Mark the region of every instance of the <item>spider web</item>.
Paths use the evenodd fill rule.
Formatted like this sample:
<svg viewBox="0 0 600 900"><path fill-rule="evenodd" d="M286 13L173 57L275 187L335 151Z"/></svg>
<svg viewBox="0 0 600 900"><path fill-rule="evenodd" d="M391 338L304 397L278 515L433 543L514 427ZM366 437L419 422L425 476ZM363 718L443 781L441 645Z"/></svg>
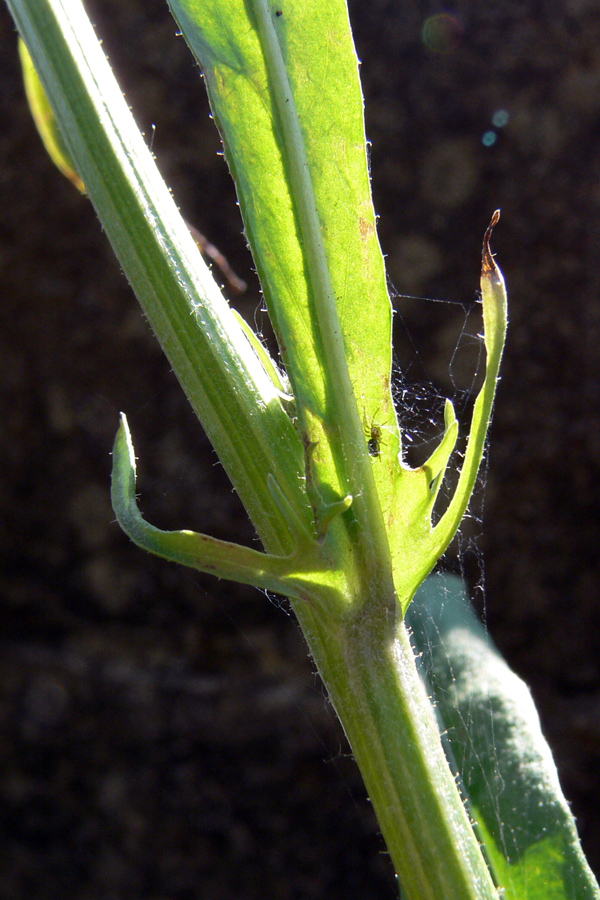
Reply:
<svg viewBox="0 0 600 900"><path fill-rule="evenodd" d="M404 461L414 467L421 465L436 447L444 433L444 405L448 398L453 404L459 424L459 437L450 461L434 513L434 522L441 515L453 494L462 462L475 399L482 384L485 371L485 351L483 342L481 302L478 296L467 302L393 293L394 309L394 348L395 352L392 381L395 406L402 435ZM487 467L487 452L472 497L458 534L442 559L441 566L466 576L468 570L472 589L483 596L483 559L479 546L482 530L483 501Z"/></svg>

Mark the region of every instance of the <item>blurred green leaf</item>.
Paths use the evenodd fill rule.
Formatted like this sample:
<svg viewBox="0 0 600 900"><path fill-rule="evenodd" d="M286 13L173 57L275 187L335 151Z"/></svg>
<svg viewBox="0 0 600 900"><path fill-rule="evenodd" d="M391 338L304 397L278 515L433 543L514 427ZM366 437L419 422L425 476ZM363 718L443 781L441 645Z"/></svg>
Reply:
<svg viewBox="0 0 600 900"><path fill-rule="evenodd" d="M599 900L600 891L581 849L575 822L562 792L551 751L541 731L539 718L528 687L505 663L473 611L461 579L452 575L432 575L418 591L407 617L446 735L450 758L454 762L468 798L470 808L497 884L504 889L503 898L514 900Z"/></svg>

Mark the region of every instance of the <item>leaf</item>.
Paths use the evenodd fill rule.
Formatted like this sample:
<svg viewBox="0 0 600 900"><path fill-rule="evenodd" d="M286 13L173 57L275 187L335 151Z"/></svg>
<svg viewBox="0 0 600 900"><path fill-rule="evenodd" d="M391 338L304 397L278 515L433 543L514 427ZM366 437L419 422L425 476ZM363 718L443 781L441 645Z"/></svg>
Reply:
<svg viewBox="0 0 600 900"><path fill-rule="evenodd" d="M366 152L361 91L345 1L286 0L278 4L256 0L171 0L171 8L189 45L202 66L214 115L224 141L225 153L236 184L246 230L281 351L295 393L300 425L307 444L320 445L314 458L321 475L327 470L330 488L337 497L345 495L347 486L327 455L326 445L342 417L352 421L352 410L335 407L339 376L332 377L327 356L334 353L335 335L322 323L329 315L339 316L350 379L355 395L359 436L366 453L373 423L379 423L383 431L379 454L371 466L383 508L389 508L400 443L390 389L391 355L391 308L371 198ZM331 455L335 460L336 448L332 441Z"/></svg>
<svg viewBox="0 0 600 900"><path fill-rule="evenodd" d="M507 296L503 276L492 255L490 245L491 233L501 214L496 210L484 235L480 284L482 297L483 337L486 353L485 378L474 403L467 443L458 481L446 508L436 524L432 525L432 515L441 482L457 439L457 424L452 404L446 400L443 437L427 461L416 470L403 466L399 479L396 500L390 525L391 543L397 559L395 582L405 612L416 589L430 573L438 559L442 556L459 527L470 500L480 467L492 413L507 328Z"/></svg>
<svg viewBox="0 0 600 900"><path fill-rule="evenodd" d="M413 631L413 641L422 655L422 664L450 745L450 760L458 769L476 825L497 884L504 889L505 900L593 900L600 898L600 890L582 852L574 820L563 794L549 746L542 734L538 715L527 685L507 666L473 612L461 579L451 575L431 576L418 591L406 617Z"/></svg>
<svg viewBox="0 0 600 900"><path fill-rule="evenodd" d="M29 105L34 121L47 152L55 164L62 173L81 193L85 193L85 185L76 170L70 154L66 146L50 103L32 61L31 57L23 40L19 38L19 54L22 68L24 84Z"/></svg>
<svg viewBox="0 0 600 900"><path fill-rule="evenodd" d="M121 528L141 548L169 560L213 575L279 593L297 600L306 600L318 581L317 572L326 570L327 564L320 554L320 547L312 535L304 530L300 521L294 519L290 529L297 539L295 550L287 556L276 556L187 530L167 531L159 529L145 521L137 505L135 453L126 417L122 414L113 449L113 462L111 492L112 505ZM324 592L321 585L318 594L322 597ZM293 515L289 507L286 514Z"/></svg>

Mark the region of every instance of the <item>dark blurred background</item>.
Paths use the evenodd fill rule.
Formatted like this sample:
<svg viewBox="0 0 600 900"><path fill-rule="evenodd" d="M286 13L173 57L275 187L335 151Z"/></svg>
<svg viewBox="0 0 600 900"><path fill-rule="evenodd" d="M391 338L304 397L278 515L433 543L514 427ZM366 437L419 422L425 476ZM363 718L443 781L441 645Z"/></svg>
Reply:
<svg viewBox="0 0 600 900"><path fill-rule="evenodd" d="M162 527L193 527L227 539L252 541L252 530L125 282L91 207L56 171L41 147L23 97L12 20L0 6L0 57L1 477L0 786L1 896L10 900L67 896L74 900L222 900L395 897L393 872L347 746L288 611L255 591L203 577L140 553L118 530L109 503L110 451L120 409L127 410L139 454L144 513ZM364 84L375 201L391 280L398 294L472 302L476 299L481 238L494 208L503 208L493 243L510 291L510 330L493 427L484 499L465 526L460 564L469 577L493 636L512 666L530 683L593 869L600 871L599 444L600 342L600 5L592 0L460 0L453 6L401 0L350 3ZM231 185L199 76L162 0L88 0L88 8L136 116L185 216L222 250L250 287L235 303L248 320L263 325L259 294ZM466 388L478 353L464 333L463 307L399 298L395 300L401 386L430 381L446 395ZM409 404L402 421L419 431L418 412Z"/></svg>

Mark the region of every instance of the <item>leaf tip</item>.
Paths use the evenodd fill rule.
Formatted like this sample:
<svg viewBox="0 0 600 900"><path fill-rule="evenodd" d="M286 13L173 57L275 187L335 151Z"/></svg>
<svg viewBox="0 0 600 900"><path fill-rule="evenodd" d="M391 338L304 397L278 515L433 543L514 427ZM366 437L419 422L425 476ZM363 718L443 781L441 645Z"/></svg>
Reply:
<svg viewBox="0 0 600 900"><path fill-rule="evenodd" d="M492 233L500 218L500 210L498 209L493 214L484 236L482 256L482 277L488 277L498 272L498 268L494 260L490 245Z"/></svg>

